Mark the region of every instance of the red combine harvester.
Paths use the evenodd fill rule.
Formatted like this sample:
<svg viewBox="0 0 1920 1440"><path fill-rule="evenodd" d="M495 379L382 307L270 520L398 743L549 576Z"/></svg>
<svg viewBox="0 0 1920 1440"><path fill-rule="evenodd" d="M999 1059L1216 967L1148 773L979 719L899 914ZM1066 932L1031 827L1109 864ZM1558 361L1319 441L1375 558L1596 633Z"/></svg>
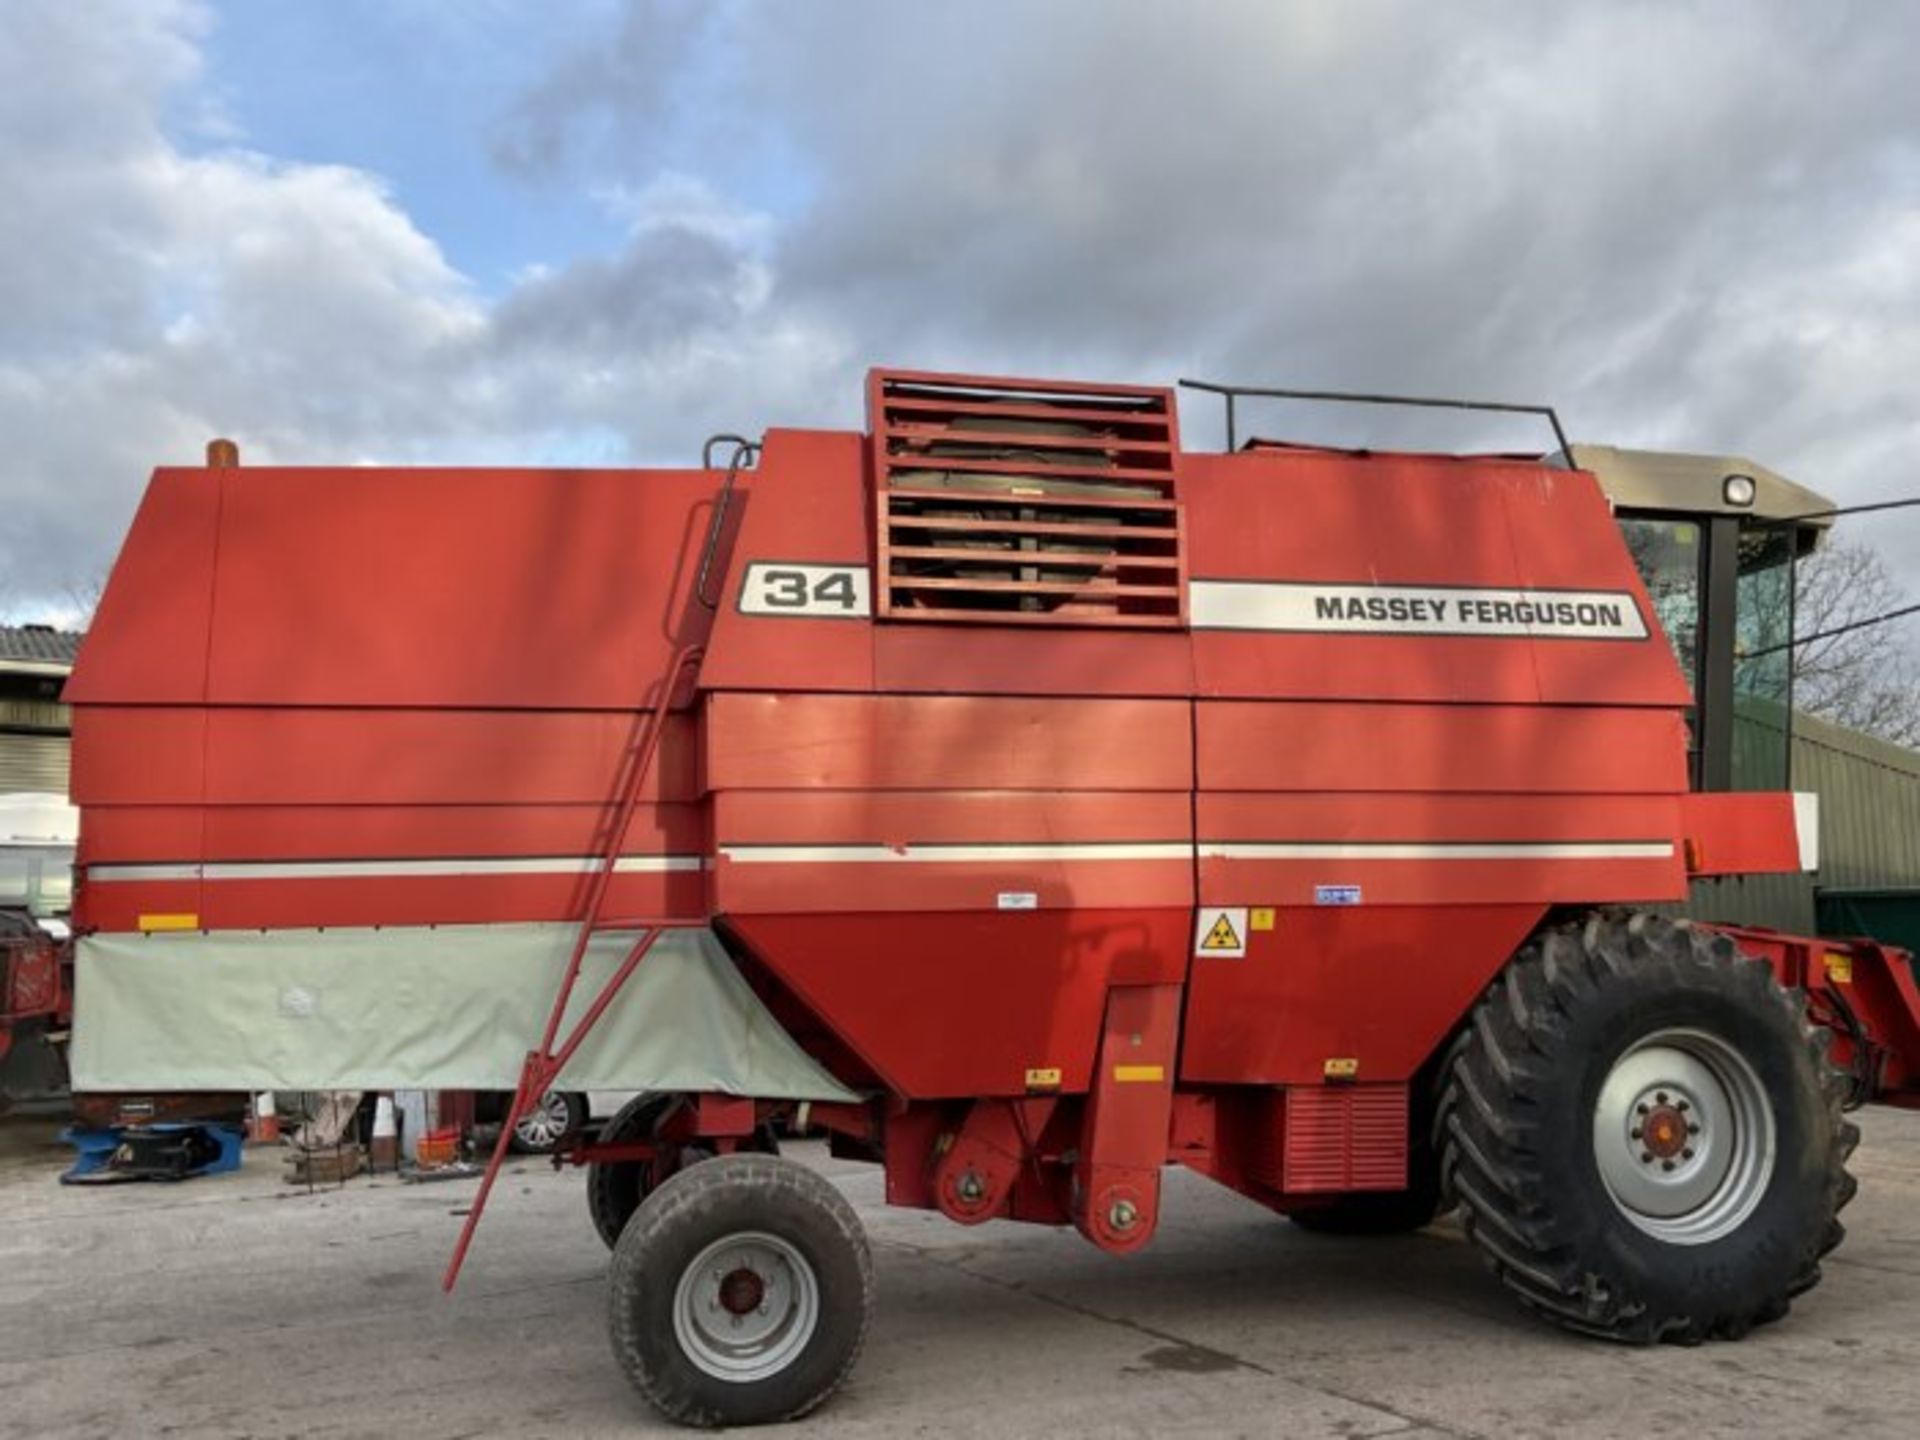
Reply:
<svg viewBox="0 0 1920 1440"><path fill-rule="evenodd" d="M1817 496L1713 461L1560 448L1549 457L1355 453L1256 441L1215 455L1181 449L1173 390L879 371L870 376L868 433L774 430L759 444L721 436L696 470L616 471L248 468L220 441L205 466L155 473L70 684L81 833L75 1067L78 1088L516 1087L514 1114L556 1086L645 1090L595 1142L574 1149L612 1265L612 1343L633 1384L666 1415L702 1425L791 1418L821 1402L850 1371L869 1323L873 1271L854 1211L818 1174L776 1154L783 1122L884 1166L890 1204L1075 1227L1105 1251L1136 1251L1157 1228L1165 1166L1185 1165L1319 1231L1414 1229L1452 1203L1500 1279L1532 1310L1576 1330L1637 1342L1731 1337L1784 1314L1840 1238L1854 1098L1913 1099L1920 1001L1901 954L1679 920L1696 881L1812 867L1815 819L1803 796L1731 790L1732 654L1760 554L1817 540ZM1697 527L1708 601L1682 623L1641 573L1677 519ZM498 1153L447 1275L451 1285L498 1166Z"/></svg>

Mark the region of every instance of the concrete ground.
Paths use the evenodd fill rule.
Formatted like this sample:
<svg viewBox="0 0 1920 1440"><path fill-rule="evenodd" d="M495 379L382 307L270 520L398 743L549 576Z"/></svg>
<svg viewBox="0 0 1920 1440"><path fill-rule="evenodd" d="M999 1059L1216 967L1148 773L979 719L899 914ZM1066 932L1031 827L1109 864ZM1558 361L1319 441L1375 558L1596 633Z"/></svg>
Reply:
<svg viewBox="0 0 1920 1440"><path fill-rule="evenodd" d="M1516 1311L1452 1227L1409 1238L1343 1241L1311 1236L1193 1177L1172 1174L1162 1232L1148 1252L1126 1260L1101 1255L1073 1234L998 1224L970 1231L920 1213L885 1210L877 1174L807 1151L861 1209L875 1247L882 1299L867 1350L848 1387L807 1425L820 1436L1025 1435L1500 1436L1915 1436L1920 1423L1920 1115L1866 1111L1850 1240L1790 1318L1738 1344L1635 1350L1559 1336ZM522 1163L499 1189L458 1296L445 1300L436 1283L474 1182L404 1185L387 1178L309 1195L283 1183L275 1156L252 1150L241 1174L179 1184L75 1190L54 1183L64 1157L44 1124L0 1130L0 1434L11 1436L621 1436L664 1429L621 1379L603 1335L605 1253L587 1226L578 1175Z"/></svg>

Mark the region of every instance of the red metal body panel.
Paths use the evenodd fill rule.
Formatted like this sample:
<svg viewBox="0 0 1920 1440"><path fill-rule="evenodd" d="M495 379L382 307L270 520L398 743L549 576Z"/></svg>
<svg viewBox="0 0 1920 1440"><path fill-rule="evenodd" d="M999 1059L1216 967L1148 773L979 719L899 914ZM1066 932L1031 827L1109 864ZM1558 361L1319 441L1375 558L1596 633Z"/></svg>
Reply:
<svg viewBox="0 0 1920 1440"><path fill-rule="evenodd" d="M1199 785L1205 791L1258 791L1531 794L1673 794L1686 789L1684 720L1671 710L1510 705L1360 704L1321 701L1282 703L1202 702L1195 707Z"/></svg>
<svg viewBox="0 0 1920 1440"><path fill-rule="evenodd" d="M1062 1093L1086 1091L1110 985L1175 983L1184 977L1191 937L1192 910L1076 909L1027 913L972 912L908 917L895 913L733 917L731 927L814 1013L830 1018L834 1029L896 1094L917 1098L1024 1095L1030 1069L1059 1069Z"/></svg>
<svg viewBox="0 0 1920 1440"><path fill-rule="evenodd" d="M419 705L524 708L629 708L642 704L676 644L703 638L708 612L678 603L697 558L718 476L708 471L652 471L643 480L620 471L413 470L401 477L377 468L222 472L221 538L207 697L215 704Z"/></svg>
<svg viewBox="0 0 1920 1440"><path fill-rule="evenodd" d="M1119 634L1109 632L1003 631L970 627L930 640L922 626L916 634L875 626L876 683L884 689L936 693L1016 693L1066 695L1186 695L1191 692L1193 672L1187 635L1150 632Z"/></svg>
<svg viewBox="0 0 1920 1440"><path fill-rule="evenodd" d="M63 699L80 707L92 703L196 703L204 697L221 510L222 472L205 469L156 469L89 628L80 663L63 687Z"/></svg>
<svg viewBox="0 0 1920 1440"><path fill-rule="evenodd" d="M700 680L705 690L820 691L870 691L874 688L873 627L863 619L759 616L743 613L736 605L748 560L869 565L872 542L865 478L865 439L855 434L779 430L768 432L757 467L741 474L736 501L740 518L731 552L733 562L710 590L721 598Z"/></svg>
<svg viewBox="0 0 1920 1440"><path fill-rule="evenodd" d="M1673 796L1521 796L1408 793L1390 794L1204 794L1197 799L1201 904L1314 905L1319 885L1357 886L1359 903L1421 905L1677 900L1684 898L1686 881Z"/></svg>
<svg viewBox="0 0 1920 1440"><path fill-rule="evenodd" d="M1190 512L1190 570L1197 579L1445 586L1608 589L1632 595L1644 618L1654 613L1593 477L1519 461L1301 451L1185 457L1182 486ZM1226 631L1196 629L1192 636L1196 688L1202 696L1685 707L1686 684L1665 647L1641 641L1345 634Z"/></svg>
<svg viewBox="0 0 1920 1440"><path fill-rule="evenodd" d="M716 908L729 915L866 910L938 911L1191 906L1193 892L1190 853L1191 802L1185 794L1009 793L983 792L720 793L714 800Z"/></svg>
<svg viewBox="0 0 1920 1440"><path fill-rule="evenodd" d="M1686 836L1689 869L1697 875L1733 875L1798 869L1811 858L1805 855L1793 795L1763 793L1689 794L1681 797L1681 814Z"/></svg>
<svg viewBox="0 0 1920 1440"><path fill-rule="evenodd" d="M1355 1059L1360 1081L1405 1080L1420 1067L1544 914L1541 905L1394 905L1291 909L1277 913L1273 930L1250 933L1245 958L1197 958L1191 971L1181 1059L1182 1082L1236 1084L1324 1084L1328 1059Z"/></svg>
<svg viewBox="0 0 1920 1440"><path fill-rule="evenodd" d="M72 795L81 806L162 805L430 805L606 804L615 765L636 723L632 711L305 708L227 707L188 710L143 707L85 708L78 713ZM646 782L643 799L693 802L699 799L697 724L691 716L674 715L663 737L659 769Z"/></svg>
<svg viewBox="0 0 1920 1440"><path fill-rule="evenodd" d="M1194 781L1190 707L1183 702L1058 700L1008 697L833 696L771 693L713 695L706 716L705 778L710 789L959 790L1030 790L1189 791Z"/></svg>
<svg viewBox="0 0 1920 1440"><path fill-rule="evenodd" d="M347 874L329 878L224 879L95 883L88 892L89 922L101 930L135 930L145 915L191 916L197 929L252 929L460 924L571 920L578 915L583 875L498 874L428 877ZM622 916L697 919L708 913L705 879L698 872L618 874L611 883L609 913Z"/></svg>

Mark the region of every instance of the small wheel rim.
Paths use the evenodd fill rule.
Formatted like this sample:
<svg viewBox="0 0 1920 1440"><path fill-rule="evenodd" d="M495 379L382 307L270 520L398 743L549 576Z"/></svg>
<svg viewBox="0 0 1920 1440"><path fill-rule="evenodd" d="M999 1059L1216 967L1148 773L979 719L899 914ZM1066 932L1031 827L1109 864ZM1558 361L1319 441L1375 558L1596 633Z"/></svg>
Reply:
<svg viewBox="0 0 1920 1440"><path fill-rule="evenodd" d="M1639 1230L1671 1244L1702 1245L1721 1239L1745 1223L1765 1195L1777 1160L1775 1113L1766 1090L1750 1063L1728 1042L1705 1031L1670 1027L1641 1038L1617 1058L1602 1084L1594 1111L1593 1150L1602 1181L1617 1210Z"/></svg>
<svg viewBox="0 0 1920 1440"><path fill-rule="evenodd" d="M707 1375L727 1382L750 1383L775 1376L796 1361L813 1337L820 1319L819 1285L812 1264L792 1245L776 1235L752 1230L727 1236L706 1246L683 1271L676 1286L672 1315L676 1340L689 1361Z"/></svg>
<svg viewBox="0 0 1920 1440"><path fill-rule="evenodd" d="M570 1108L562 1092L548 1092L514 1125L514 1134L526 1145L544 1147L554 1145L567 1133L571 1119Z"/></svg>

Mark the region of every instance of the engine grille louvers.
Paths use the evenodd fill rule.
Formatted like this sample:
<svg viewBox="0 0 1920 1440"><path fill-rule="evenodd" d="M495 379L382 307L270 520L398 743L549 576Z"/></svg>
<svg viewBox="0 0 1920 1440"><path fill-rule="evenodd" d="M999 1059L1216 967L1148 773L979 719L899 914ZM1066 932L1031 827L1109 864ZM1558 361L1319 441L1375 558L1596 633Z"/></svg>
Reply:
<svg viewBox="0 0 1920 1440"><path fill-rule="evenodd" d="M868 407L876 501L876 615L887 619L1174 628L1184 624L1183 522L1176 486L1177 421L1173 391L877 370L869 378Z"/></svg>

